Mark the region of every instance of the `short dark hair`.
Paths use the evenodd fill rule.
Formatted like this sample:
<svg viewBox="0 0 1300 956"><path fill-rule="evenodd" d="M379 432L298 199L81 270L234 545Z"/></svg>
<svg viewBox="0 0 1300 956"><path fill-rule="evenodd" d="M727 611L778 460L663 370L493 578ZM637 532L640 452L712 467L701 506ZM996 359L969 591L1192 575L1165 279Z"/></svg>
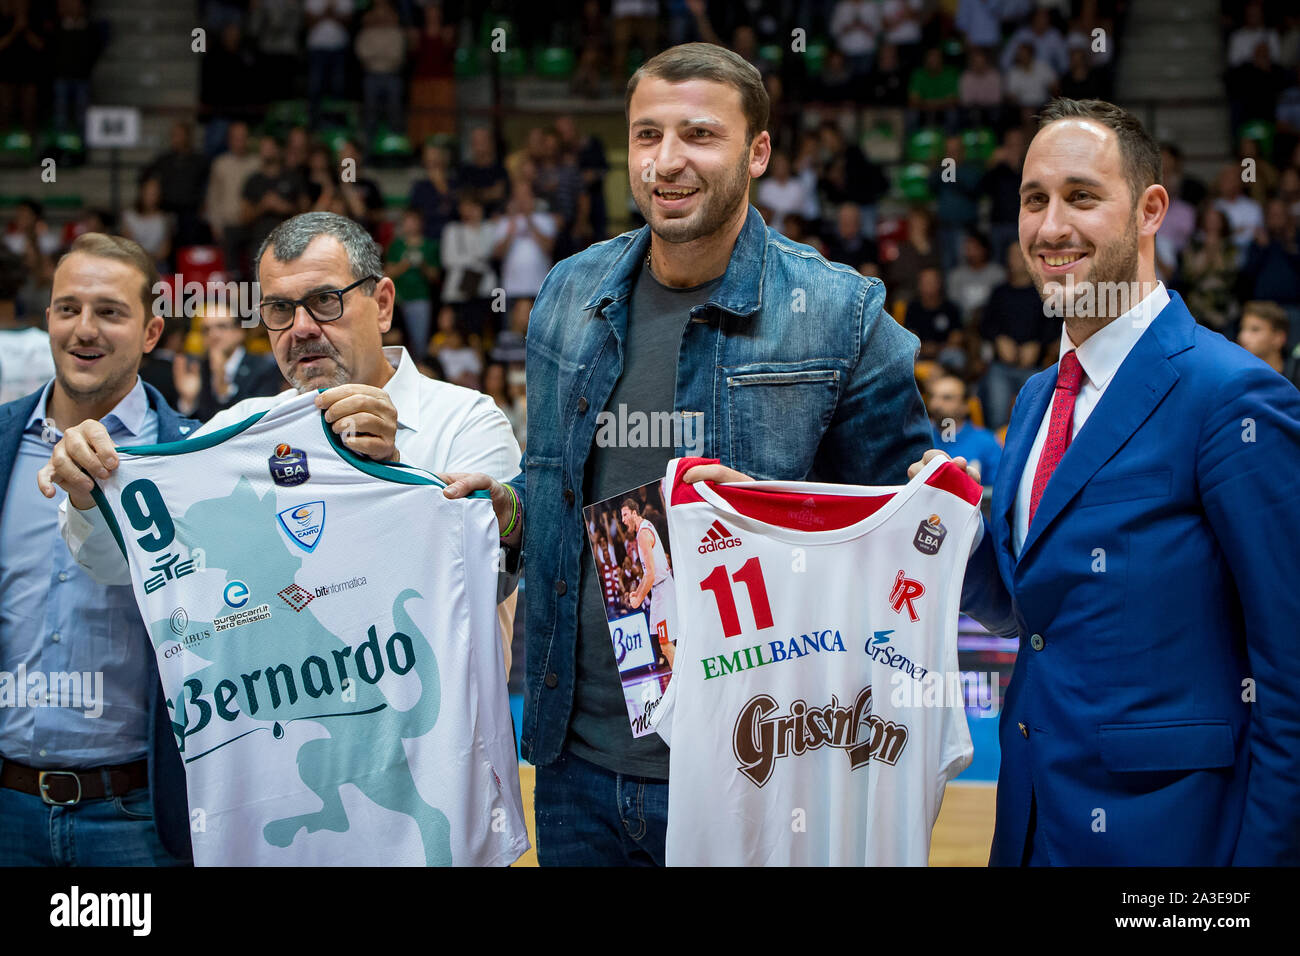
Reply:
<svg viewBox="0 0 1300 956"><path fill-rule="evenodd" d="M755 67L736 53L719 45L701 42L692 42L672 47L653 57L636 70L628 82L625 97L625 111L630 121L630 102L642 77L655 77L671 83L678 83L696 79L707 80L735 87L740 92L741 106L747 122L747 143L767 128L770 114L770 99L761 75Z"/></svg>
<svg viewBox="0 0 1300 956"><path fill-rule="evenodd" d="M56 270L71 254L78 253L124 262L142 274L140 293L146 324L153 316L154 289L161 283L155 260L135 241L125 237L92 232L88 232L77 236L56 264Z"/></svg>
<svg viewBox="0 0 1300 956"><path fill-rule="evenodd" d="M1115 131L1134 207L1148 186L1161 183L1161 159L1159 146L1134 115L1120 107L1106 101L1095 99L1076 100L1060 97L1050 101L1039 115L1039 130L1056 121L1071 118L1089 119Z"/></svg>
<svg viewBox="0 0 1300 956"><path fill-rule="evenodd" d="M627 508L639 515L641 512L641 506L632 496L624 499L619 508Z"/></svg>
<svg viewBox="0 0 1300 956"><path fill-rule="evenodd" d="M1262 300L1246 302L1242 308L1242 318L1253 316L1267 322L1274 330L1288 336L1290 331L1290 321L1285 309L1276 302Z"/></svg>

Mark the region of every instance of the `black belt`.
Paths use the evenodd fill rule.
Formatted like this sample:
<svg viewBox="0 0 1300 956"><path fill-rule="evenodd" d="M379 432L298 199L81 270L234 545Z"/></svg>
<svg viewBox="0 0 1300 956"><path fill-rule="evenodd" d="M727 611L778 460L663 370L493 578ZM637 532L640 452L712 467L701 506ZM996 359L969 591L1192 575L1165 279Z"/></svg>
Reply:
<svg viewBox="0 0 1300 956"><path fill-rule="evenodd" d="M65 770L39 770L5 759L0 770L0 786L40 797L48 805L71 806L83 800L119 796L148 785L148 767L145 759L122 765L100 767L85 771Z"/></svg>

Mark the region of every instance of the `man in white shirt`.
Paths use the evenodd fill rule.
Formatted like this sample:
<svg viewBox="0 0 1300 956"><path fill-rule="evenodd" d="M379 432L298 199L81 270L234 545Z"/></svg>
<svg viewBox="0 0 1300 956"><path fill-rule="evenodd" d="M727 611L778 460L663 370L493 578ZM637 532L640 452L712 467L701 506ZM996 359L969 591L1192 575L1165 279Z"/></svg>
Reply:
<svg viewBox="0 0 1300 956"><path fill-rule="evenodd" d="M195 435L221 429L313 389L326 388L316 399L332 429L352 451L381 461L400 460L442 475L476 472L503 479L517 475L521 454L509 422L488 395L422 377L403 347L382 348L381 336L391 325L396 291L391 280L382 276L381 251L364 229L351 220L325 211L294 216L270 233L256 259L262 298L259 311L281 371L295 389L275 396L249 398L215 415ZM93 484L87 473L103 478L118 466L112 443L97 420L68 428L39 477L43 491L52 496L55 484L67 491L72 506L61 510L60 525L73 556L100 583L126 583L128 568L90 494ZM503 573L499 591L501 627L508 668L517 576L517 530L506 544L508 573ZM515 506L509 492L501 486L492 499L503 529L508 526Z"/></svg>
<svg viewBox="0 0 1300 956"><path fill-rule="evenodd" d="M501 277L504 290L509 300L535 297L552 265L552 254L558 229L554 217L537 210L532 187L520 177L513 182L510 198L505 213L496 223L494 257L502 260Z"/></svg>

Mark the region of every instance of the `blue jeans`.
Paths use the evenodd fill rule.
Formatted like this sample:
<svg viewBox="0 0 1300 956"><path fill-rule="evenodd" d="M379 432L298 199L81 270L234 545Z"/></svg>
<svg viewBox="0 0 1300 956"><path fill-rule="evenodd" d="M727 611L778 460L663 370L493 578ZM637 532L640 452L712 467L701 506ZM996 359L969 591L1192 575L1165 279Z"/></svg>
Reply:
<svg viewBox="0 0 1300 956"><path fill-rule="evenodd" d="M170 855L160 841L154 825L151 796L147 786L120 796L89 800L67 807L46 805L40 797L0 787L0 866L181 866L186 864Z"/></svg>
<svg viewBox="0 0 1300 956"><path fill-rule="evenodd" d="M565 749L554 763L536 768L535 805L538 862L542 866L664 866L668 795L667 781L616 774L583 760Z"/></svg>

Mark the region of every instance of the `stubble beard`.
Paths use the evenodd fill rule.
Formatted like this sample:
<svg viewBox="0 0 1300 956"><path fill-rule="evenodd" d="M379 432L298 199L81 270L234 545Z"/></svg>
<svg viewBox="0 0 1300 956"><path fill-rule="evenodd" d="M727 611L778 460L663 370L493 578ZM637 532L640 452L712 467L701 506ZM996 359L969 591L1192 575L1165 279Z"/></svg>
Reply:
<svg viewBox="0 0 1300 956"><path fill-rule="evenodd" d="M1082 286L1091 284L1093 308L1085 315L1080 315L1071 302L1064 302L1067 328L1092 334L1137 304L1143 297L1142 290L1138 289L1138 242L1137 209L1121 238L1096 247L1094 261L1086 279L1074 284L1074 295L1077 300ZM1134 294L1119 297L1120 309L1115 315L1104 314L1104 304L1112 299L1104 290L1121 283L1124 288L1134 290ZM1029 269L1030 279L1045 305L1054 294L1045 292L1045 279L1037 269ZM1066 288L1064 279L1052 278L1062 288ZM1079 341L1071 330L1071 340Z"/></svg>
<svg viewBox="0 0 1300 956"><path fill-rule="evenodd" d="M721 230L735 214L737 209L747 196L749 187L749 150L747 146L740 161L726 180L717 184L715 188L705 190L704 201L695 215L681 218L664 218L658 215L654 205L653 191L659 182L646 183L645 191L634 191L634 197L641 215L651 227L653 233L661 239L674 244L689 242L709 236Z"/></svg>

